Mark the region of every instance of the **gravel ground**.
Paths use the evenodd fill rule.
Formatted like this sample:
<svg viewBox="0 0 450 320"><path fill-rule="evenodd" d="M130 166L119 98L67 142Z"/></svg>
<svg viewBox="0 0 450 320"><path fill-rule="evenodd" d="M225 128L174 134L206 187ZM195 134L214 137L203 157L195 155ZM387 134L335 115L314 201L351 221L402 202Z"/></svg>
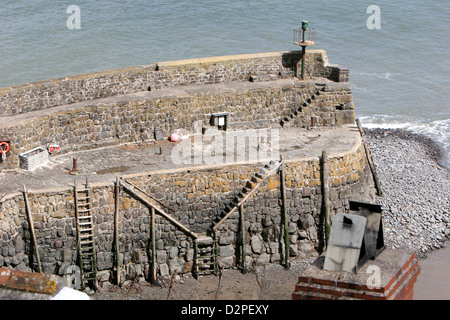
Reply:
<svg viewBox="0 0 450 320"><path fill-rule="evenodd" d="M272 264L258 267L254 270L248 272L244 274L239 270L235 269L225 269L220 276L208 275L210 276L201 276L198 280L190 275L184 275L181 279L179 276L175 282L173 277L163 282L156 286L151 285L145 281L135 282L128 281L120 288L114 285L108 285L99 289L92 297L97 300L290 300L296 282L301 271L312 263L317 257L311 257L304 260L294 260L291 264L290 270L286 270L284 266Z"/></svg>
<svg viewBox="0 0 450 320"><path fill-rule="evenodd" d="M381 185L383 196L377 198L377 202L383 206L383 222L385 243L387 247L401 249L416 253L419 258L425 258L430 251L442 247L450 235L450 171L439 164L442 154L440 148L427 137L400 130L366 129L366 138L371 148ZM120 288L114 285L102 287L93 295L93 299L106 300L264 300L289 300L299 274L314 261L315 257L311 257L305 260L293 260L291 268L287 271L282 265L268 265L244 274L239 270L232 269L224 270L222 276L205 276L197 280L189 276L178 277L177 281L168 280L158 286L152 286L144 281L134 283L129 281Z"/></svg>
<svg viewBox="0 0 450 320"><path fill-rule="evenodd" d="M372 129L366 130L366 137L371 149L381 185L383 196L377 198L377 202L382 205L385 242L389 247L403 249L415 253L420 258L424 258L433 249L441 248L450 235L450 171L439 163L442 157L442 152L438 145L427 137L402 130Z"/></svg>

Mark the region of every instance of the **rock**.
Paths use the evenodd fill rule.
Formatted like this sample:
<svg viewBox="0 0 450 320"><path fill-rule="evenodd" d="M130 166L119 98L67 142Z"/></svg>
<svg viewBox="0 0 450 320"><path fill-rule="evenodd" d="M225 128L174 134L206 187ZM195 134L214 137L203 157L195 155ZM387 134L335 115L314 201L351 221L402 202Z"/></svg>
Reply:
<svg viewBox="0 0 450 320"><path fill-rule="evenodd" d="M256 261L256 265L264 265L269 263L270 261L270 255L266 253L262 253L257 259Z"/></svg>
<svg viewBox="0 0 450 320"><path fill-rule="evenodd" d="M301 227L302 229L306 229L310 228L310 227L315 225L315 222L313 216L309 214L302 214L304 215L300 215L299 222L300 220Z"/></svg>
<svg viewBox="0 0 450 320"><path fill-rule="evenodd" d="M160 276L163 277L168 276L170 274L169 271L169 266L165 263L161 264L160 263L159 268Z"/></svg>
<svg viewBox="0 0 450 320"><path fill-rule="evenodd" d="M133 280L135 278L136 274L136 268L134 264L128 264L126 265L125 266L125 278L128 280Z"/></svg>
<svg viewBox="0 0 450 320"><path fill-rule="evenodd" d="M233 265L233 261L234 261L233 257L229 256L231 257L224 257L219 260L219 267L227 268L231 268Z"/></svg>
<svg viewBox="0 0 450 320"><path fill-rule="evenodd" d="M156 253L156 261L158 264L165 263L167 259L167 252L164 250L157 250Z"/></svg>
<svg viewBox="0 0 450 320"><path fill-rule="evenodd" d="M186 253L186 261L188 261L188 262L193 260L194 256L194 249L188 249Z"/></svg>
<svg viewBox="0 0 450 320"><path fill-rule="evenodd" d="M19 235L17 238L16 236L15 243L15 252L20 253L18 252L23 252L24 250L24 243L21 237Z"/></svg>
<svg viewBox="0 0 450 320"><path fill-rule="evenodd" d="M97 275L99 280L102 282L109 281L110 279L110 271L108 270L101 270L103 271L98 271Z"/></svg>
<svg viewBox="0 0 450 320"><path fill-rule="evenodd" d="M224 257L233 256L235 252L235 251L232 245L227 245L229 246L220 246L219 249L219 256Z"/></svg>
<svg viewBox="0 0 450 320"><path fill-rule="evenodd" d="M169 262L169 268L171 273L174 274L175 272L176 271L181 272L184 264L184 259L180 259L176 258L177 259L171 259Z"/></svg>
<svg viewBox="0 0 450 320"><path fill-rule="evenodd" d="M258 236L255 235L251 237L251 247L253 252L256 253L260 253L262 248L262 243Z"/></svg>
<svg viewBox="0 0 450 320"><path fill-rule="evenodd" d="M314 250L314 247L310 241L306 240L301 240L299 244L299 248L298 249L303 252L306 252Z"/></svg>
<svg viewBox="0 0 450 320"><path fill-rule="evenodd" d="M445 237L440 237L442 227L449 228L444 218L449 213L439 208L449 208L448 200L450 196L450 174L449 169L436 165L441 159L442 153L438 145L427 137L409 131L389 129L366 129L366 135L376 166L384 197L377 197L376 201L381 204L384 212L383 219L386 245L395 248L400 248L415 253L420 258L425 257L429 251L441 246L446 241Z"/></svg>
<svg viewBox="0 0 450 320"><path fill-rule="evenodd" d="M172 259L176 258L178 255L179 251L178 247L171 247L169 250L169 258Z"/></svg>
<svg viewBox="0 0 450 320"><path fill-rule="evenodd" d="M298 253L298 248L297 244L290 244L289 247L289 254L293 256L296 256Z"/></svg>
<svg viewBox="0 0 450 320"><path fill-rule="evenodd" d="M276 254L272 254L271 257L270 262L273 263L277 263L281 261L281 255L278 253L274 253Z"/></svg>
<svg viewBox="0 0 450 320"><path fill-rule="evenodd" d="M62 260L65 262L71 262L73 257L73 251L69 249L63 249L62 252Z"/></svg>
<svg viewBox="0 0 450 320"><path fill-rule="evenodd" d="M164 242L161 238L159 241L158 239L155 243L156 250L163 250L164 248Z"/></svg>

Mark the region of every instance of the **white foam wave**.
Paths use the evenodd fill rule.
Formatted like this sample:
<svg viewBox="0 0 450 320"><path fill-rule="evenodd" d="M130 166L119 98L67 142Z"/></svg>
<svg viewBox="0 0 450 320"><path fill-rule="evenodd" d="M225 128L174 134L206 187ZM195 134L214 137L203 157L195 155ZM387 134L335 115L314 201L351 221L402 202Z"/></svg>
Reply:
<svg viewBox="0 0 450 320"><path fill-rule="evenodd" d="M377 115L373 116L363 116L359 117L362 127L370 129L374 128L389 129L401 129L422 134L432 139L441 146L444 152L444 162L446 166L450 165L450 119L437 120L426 122L412 121L408 121L405 119L401 119L397 117L388 115Z"/></svg>

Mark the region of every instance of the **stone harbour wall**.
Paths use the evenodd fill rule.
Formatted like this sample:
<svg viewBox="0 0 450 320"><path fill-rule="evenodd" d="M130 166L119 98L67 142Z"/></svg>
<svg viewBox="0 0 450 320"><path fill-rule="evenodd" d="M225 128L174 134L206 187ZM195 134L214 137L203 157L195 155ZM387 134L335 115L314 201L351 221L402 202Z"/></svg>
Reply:
<svg viewBox="0 0 450 320"><path fill-rule="evenodd" d="M89 100L121 95L148 90L155 90L167 87L177 86L222 83L237 81L248 81L251 77L260 76L264 79L269 75L279 78L291 77L297 73L297 68L301 55L301 51L287 51L285 52L274 52L225 56L165 62L120 69L111 70L34 82L0 89L0 117L9 116ZM329 64L324 50L307 50L307 56L308 74L312 77L321 77L328 78L334 81L347 81L348 77L342 77L343 72L348 75L348 70L339 66Z"/></svg>
<svg viewBox="0 0 450 320"><path fill-rule="evenodd" d="M231 165L220 168L204 167L175 172L158 172L122 177L171 207L165 211L191 231L201 234L206 232L225 215L224 209L242 189L245 183L264 165L258 162L239 165ZM289 223L290 256L294 258L302 258L321 250L321 215L322 199L320 158L285 161L286 206ZM63 274L68 266L76 263L76 227L73 189L57 189L36 191L30 190L28 194L40 257L44 272ZM269 263L282 263L284 254L280 174L274 174L265 181L261 187L244 205L244 227L246 235L246 262L248 268ZM119 245L122 279L134 279L136 275L149 278L151 255L151 224L149 208L122 188L119 200ZM375 194L363 147L359 147L343 155L337 155L329 158L331 215L349 210L349 201L373 201ZM36 261L31 244L30 229L26 214L23 194L10 194L0 202L0 228L1 232L0 265L21 270L36 270ZM176 273L191 273L194 261L194 239L157 213L155 221L157 276L166 276ZM91 185L92 205L94 209L94 226L98 267L104 281L108 280L114 264L114 213L115 203L114 184ZM238 216L234 214L220 226L218 231L220 267L229 268L239 263Z"/></svg>
<svg viewBox="0 0 450 320"><path fill-rule="evenodd" d="M293 126L306 128L311 126L311 119L315 118L315 126L332 127L354 122L355 118L353 101L350 84L342 83L323 83L305 82L292 79L272 82L210 85L206 87L191 86L182 91L168 88L136 97L129 97L122 100L92 104L73 105L69 108L60 108L40 112L24 119L21 115L10 118L0 118L0 139L10 140L10 149L6 161L0 160L0 169L13 169L19 167L19 154L40 147L45 148L47 144L56 144L60 146L59 153L75 151L133 142L139 143L154 140L154 129L159 128L167 138L174 130L183 128L194 134L194 124L201 122L201 126L205 128L210 127L212 113L228 112L228 129L239 129L280 127L280 121L302 107L302 111L291 121ZM320 95L312 99L310 98L320 90Z"/></svg>

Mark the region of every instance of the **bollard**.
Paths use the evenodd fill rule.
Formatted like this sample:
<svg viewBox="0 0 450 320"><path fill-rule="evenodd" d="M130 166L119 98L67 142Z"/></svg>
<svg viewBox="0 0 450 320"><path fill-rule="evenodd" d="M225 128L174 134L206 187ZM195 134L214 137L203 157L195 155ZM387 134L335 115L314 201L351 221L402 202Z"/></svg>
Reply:
<svg viewBox="0 0 450 320"><path fill-rule="evenodd" d="M70 169L69 174L74 175L78 174L79 172L77 164L77 158L73 158L73 166L71 170Z"/></svg>

